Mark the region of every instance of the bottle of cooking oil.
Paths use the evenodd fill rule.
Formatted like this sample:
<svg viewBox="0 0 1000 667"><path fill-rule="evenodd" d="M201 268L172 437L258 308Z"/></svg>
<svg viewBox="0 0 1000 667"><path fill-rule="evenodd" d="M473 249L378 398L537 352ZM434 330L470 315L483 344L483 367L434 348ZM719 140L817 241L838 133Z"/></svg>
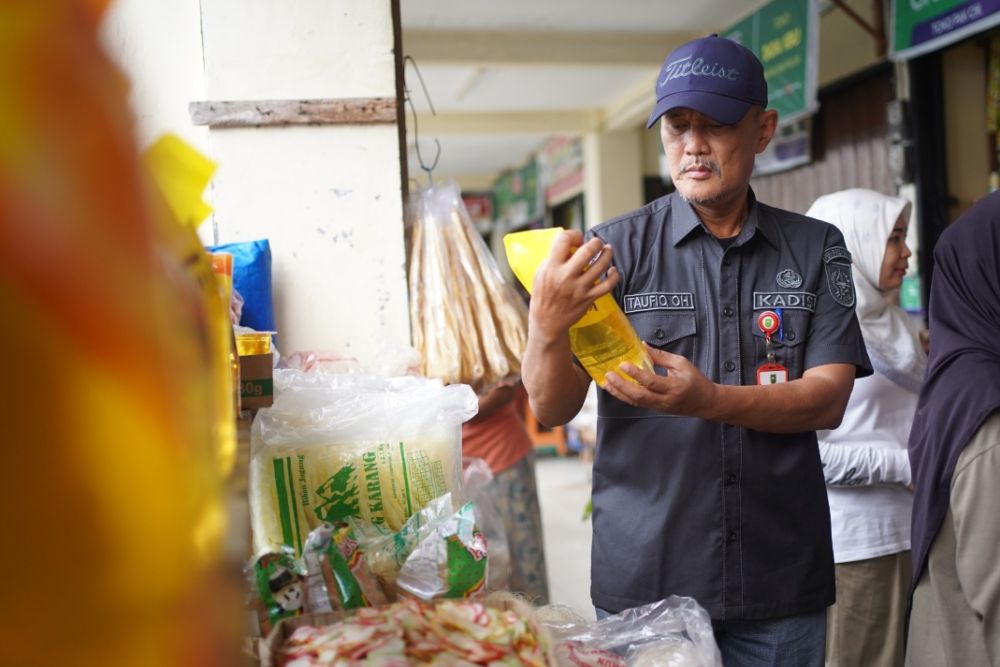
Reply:
<svg viewBox="0 0 1000 667"><path fill-rule="evenodd" d="M583 316L569 330L571 350L598 385L603 387L605 374L618 368L621 363L629 362L652 373L653 365L644 346L625 315L610 294L605 294L597 299ZM507 260L518 279L530 293L538 266L547 258L555 238L563 231L560 227L511 233L504 237Z"/></svg>

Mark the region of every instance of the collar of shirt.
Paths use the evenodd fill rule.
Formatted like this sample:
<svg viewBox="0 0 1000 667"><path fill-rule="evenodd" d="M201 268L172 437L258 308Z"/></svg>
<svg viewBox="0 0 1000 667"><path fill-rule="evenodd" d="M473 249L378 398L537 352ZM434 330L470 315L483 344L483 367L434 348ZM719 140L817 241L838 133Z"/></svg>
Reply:
<svg viewBox="0 0 1000 667"><path fill-rule="evenodd" d="M774 221L767 215L762 216L758 215L760 210L753 189L748 187L749 213L733 246L742 246L759 230L762 236L774 247L778 248L778 236ZM673 235L672 242L675 247L687 238L696 228L700 228L707 234L711 234L704 226L689 202L678 195L675 200L677 204L673 214Z"/></svg>

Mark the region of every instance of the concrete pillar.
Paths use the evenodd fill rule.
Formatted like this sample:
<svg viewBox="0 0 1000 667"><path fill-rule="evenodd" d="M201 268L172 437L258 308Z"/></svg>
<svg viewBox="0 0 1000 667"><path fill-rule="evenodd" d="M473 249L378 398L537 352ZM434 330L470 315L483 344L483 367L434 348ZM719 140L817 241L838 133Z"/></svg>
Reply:
<svg viewBox="0 0 1000 667"><path fill-rule="evenodd" d="M643 168L642 137L638 129L608 132L595 132L586 134L583 139L584 169L585 178L584 195L585 225L588 229L610 218L642 206L643 202L642 182Z"/></svg>

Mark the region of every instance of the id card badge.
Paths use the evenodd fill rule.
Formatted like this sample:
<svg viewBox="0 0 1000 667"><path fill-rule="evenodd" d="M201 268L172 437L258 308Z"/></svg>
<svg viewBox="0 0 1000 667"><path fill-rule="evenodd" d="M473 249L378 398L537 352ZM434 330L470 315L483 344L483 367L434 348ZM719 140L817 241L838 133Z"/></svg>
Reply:
<svg viewBox="0 0 1000 667"><path fill-rule="evenodd" d="M757 385L766 385L788 383L788 368L776 362L771 339L773 334L781 330L782 325L780 312L770 311L764 311L758 316L757 323L765 338L765 345L767 361L757 368Z"/></svg>
<svg viewBox="0 0 1000 667"><path fill-rule="evenodd" d="M780 364L774 363L766 363L757 368L757 384L762 385L779 384L788 382L788 369Z"/></svg>

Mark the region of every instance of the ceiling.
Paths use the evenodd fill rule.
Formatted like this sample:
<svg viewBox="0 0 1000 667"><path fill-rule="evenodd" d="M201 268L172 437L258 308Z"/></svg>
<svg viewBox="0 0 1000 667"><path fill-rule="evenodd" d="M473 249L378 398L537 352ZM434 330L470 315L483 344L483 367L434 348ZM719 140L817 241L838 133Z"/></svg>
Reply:
<svg viewBox="0 0 1000 667"><path fill-rule="evenodd" d="M436 151L435 138L440 144L440 156L433 173L434 179L455 178L467 187L486 187L503 169L520 165L550 136L640 127L650 110L653 83L663 58L672 48L689 39L723 29L765 4L767 0L513 0L401 0L403 52L418 64L406 64L406 82L417 116L407 109L410 176L426 183L415 145L416 138L425 164L433 163ZM435 113L431 112L416 72L420 72Z"/></svg>

